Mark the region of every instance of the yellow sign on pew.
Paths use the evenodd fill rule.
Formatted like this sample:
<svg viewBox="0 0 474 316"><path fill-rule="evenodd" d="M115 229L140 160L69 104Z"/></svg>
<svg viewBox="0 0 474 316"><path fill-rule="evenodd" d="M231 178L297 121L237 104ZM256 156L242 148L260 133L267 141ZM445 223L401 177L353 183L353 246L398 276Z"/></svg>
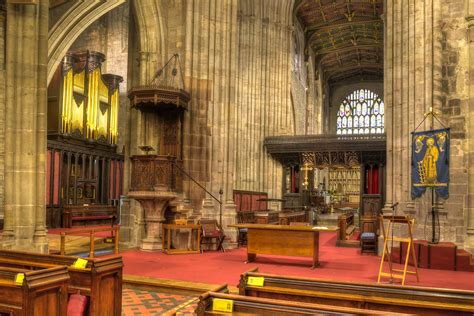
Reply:
<svg viewBox="0 0 474 316"><path fill-rule="evenodd" d="M23 282L25 277L24 273L18 273L15 278L15 283L18 285L23 285Z"/></svg>
<svg viewBox="0 0 474 316"><path fill-rule="evenodd" d="M247 284L253 286L259 287L263 287L264 285L264 277L250 277L252 276L248 277Z"/></svg>
<svg viewBox="0 0 474 316"><path fill-rule="evenodd" d="M213 311L228 312L230 313L233 312L233 300L215 298L213 300L213 304L212 309Z"/></svg>
<svg viewBox="0 0 474 316"><path fill-rule="evenodd" d="M87 260L82 258L78 258L72 265L72 267L82 269L86 268L88 262Z"/></svg>

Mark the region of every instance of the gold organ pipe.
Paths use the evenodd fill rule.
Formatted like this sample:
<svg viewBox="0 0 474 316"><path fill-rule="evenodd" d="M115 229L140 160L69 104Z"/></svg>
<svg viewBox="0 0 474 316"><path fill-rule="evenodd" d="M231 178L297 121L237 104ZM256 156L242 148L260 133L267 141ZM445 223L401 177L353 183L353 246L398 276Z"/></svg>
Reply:
<svg viewBox="0 0 474 316"><path fill-rule="evenodd" d="M117 123L118 109L119 93L119 89L116 89L112 95L111 98L111 108L110 119L111 117L110 126L110 141L113 145L117 143L118 129Z"/></svg>
<svg viewBox="0 0 474 316"><path fill-rule="evenodd" d="M73 71L71 68L64 77L63 80L63 84L62 107L62 111L61 115L62 129L61 129L63 133L69 133L71 129L71 113L72 109L73 89Z"/></svg>
<svg viewBox="0 0 474 316"><path fill-rule="evenodd" d="M89 91L88 96L87 119L87 138L93 139L94 135L94 131L96 130L96 121L99 96L98 78L100 77L100 71L98 68L94 70L89 74Z"/></svg>

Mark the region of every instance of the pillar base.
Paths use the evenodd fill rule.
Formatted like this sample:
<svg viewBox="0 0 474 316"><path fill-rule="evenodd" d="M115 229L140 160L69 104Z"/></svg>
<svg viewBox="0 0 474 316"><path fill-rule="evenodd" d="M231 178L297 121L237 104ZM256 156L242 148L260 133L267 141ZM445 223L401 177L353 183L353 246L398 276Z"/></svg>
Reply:
<svg viewBox="0 0 474 316"><path fill-rule="evenodd" d="M162 223L164 220L164 213L170 201L177 199L177 194L173 192L161 191L135 191L133 192L129 192L128 197L137 200L142 206L144 210L144 220L146 227L146 235L140 244L140 249L147 251L157 251L162 249L161 228Z"/></svg>
<svg viewBox="0 0 474 316"><path fill-rule="evenodd" d="M213 200L209 198L207 198L203 200L201 214L202 218L218 219L219 215L214 206Z"/></svg>
<svg viewBox="0 0 474 316"><path fill-rule="evenodd" d="M474 254L474 230L468 229L466 237L464 243L464 249L468 251L472 254Z"/></svg>
<svg viewBox="0 0 474 316"><path fill-rule="evenodd" d="M227 249L232 249L237 248L238 244L237 242L238 236L238 230L235 228L228 228L228 225L232 225L237 223L237 219L236 206L233 201L228 201L223 205L222 227L224 230L226 237L224 243L224 247Z"/></svg>
<svg viewBox="0 0 474 316"><path fill-rule="evenodd" d="M140 250L145 251L157 251L162 250L162 242L158 239L145 239L147 238L143 239L140 246Z"/></svg>

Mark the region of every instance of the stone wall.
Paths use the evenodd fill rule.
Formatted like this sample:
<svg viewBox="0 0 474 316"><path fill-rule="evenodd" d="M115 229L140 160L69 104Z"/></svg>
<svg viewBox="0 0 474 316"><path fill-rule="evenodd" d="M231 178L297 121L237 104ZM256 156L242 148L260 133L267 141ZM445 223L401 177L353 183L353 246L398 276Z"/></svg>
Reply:
<svg viewBox="0 0 474 316"><path fill-rule="evenodd" d="M302 135L306 134L307 128L307 123L306 118L308 102L308 97L307 93L308 89L308 69L305 65L304 58L305 60L304 49L304 32L299 22L295 19L292 41L291 64L292 68L291 77L291 98L294 115L294 135Z"/></svg>
<svg viewBox="0 0 474 316"><path fill-rule="evenodd" d="M5 111L3 110L0 113L0 170L3 170L0 173L0 221L4 222L3 221L5 204L4 206L4 174L5 152L4 148L5 142ZM0 5L0 52L6 52L5 51L6 29L6 7ZM5 92L5 55L2 53L0 55L0 89ZM5 108L5 93L0 93L0 109L6 109Z"/></svg>
<svg viewBox="0 0 474 316"><path fill-rule="evenodd" d="M267 155L263 146L263 141L266 136L279 135L292 135L297 131L304 134L306 100L305 91L306 71L304 64L302 41L299 42L298 55L292 54L292 40L301 36L301 31L295 31L291 17L291 3L283 1L258 0L260 1L239 1L238 68L237 74L238 78L236 89L237 99L235 111L236 128L235 167L234 189L268 192L269 197L276 198L281 196L282 190L282 169L280 164ZM291 72L292 62L297 64L297 71ZM293 92L293 105L290 96ZM296 115L296 107L300 114Z"/></svg>

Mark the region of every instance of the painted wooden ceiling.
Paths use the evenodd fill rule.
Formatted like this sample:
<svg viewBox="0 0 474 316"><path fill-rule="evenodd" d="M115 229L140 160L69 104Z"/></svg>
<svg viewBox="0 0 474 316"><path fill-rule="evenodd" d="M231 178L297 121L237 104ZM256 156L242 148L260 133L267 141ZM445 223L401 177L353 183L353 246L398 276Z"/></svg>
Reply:
<svg viewBox="0 0 474 316"><path fill-rule="evenodd" d="M303 25L306 38L316 55L316 60L330 83L336 82L351 78L370 79L383 77L383 22L381 18L383 11L383 0L298 0L295 7L295 11L298 18Z"/></svg>

